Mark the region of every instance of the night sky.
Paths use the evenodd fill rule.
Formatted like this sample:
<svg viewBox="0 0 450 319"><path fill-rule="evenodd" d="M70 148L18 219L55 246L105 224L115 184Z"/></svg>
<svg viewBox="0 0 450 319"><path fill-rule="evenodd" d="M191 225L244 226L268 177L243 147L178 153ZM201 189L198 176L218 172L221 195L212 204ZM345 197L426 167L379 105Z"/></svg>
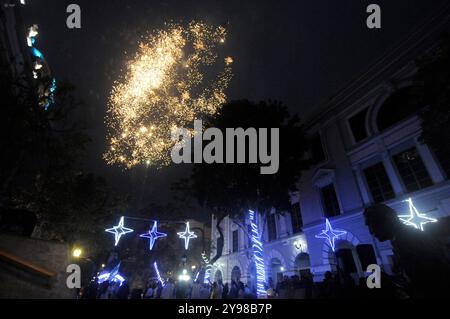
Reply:
<svg viewBox="0 0 450 319"><path fill-rule="evenodd" d="M77 87L76 95L85 102L78 115L88 124L88 132L93 140L86 163L89 170L107 177L115 187L131 190L137 202L143 193L146 201L166 202L170 198L169 185L187 170L182 167L146 172L142 169L126 172L117 167L108 167L101 158L106 146L106 130L104 120L107 98L113 82L117 77L125 60L125 51L133 51L139 37L154 29L162 27L165 21L188 22L193 19L227 26L229 33L225 49L234 59L234 77L228 91L229 99L247 98L252 100L275 99L283 101L292 111L304 116L316 108L403 38L446 0L385 0L369 1L355 0L247 1L187 0L167 1L145 0L29 0L24 10L25 20L28 25L36 23L40 29L37 47L42 50L57 79L69 82ZM382 8L383 29L370 31L366 26L366 6L371 3L378 3ZM82 30L69 30L66 26L66 6L71 3L80 4L82 11Z"/></svg>

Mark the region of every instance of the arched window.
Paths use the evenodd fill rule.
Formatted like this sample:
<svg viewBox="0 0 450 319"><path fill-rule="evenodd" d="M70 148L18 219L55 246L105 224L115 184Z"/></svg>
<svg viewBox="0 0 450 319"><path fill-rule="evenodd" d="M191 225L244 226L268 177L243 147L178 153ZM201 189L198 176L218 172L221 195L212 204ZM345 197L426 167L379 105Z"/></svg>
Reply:
<svg viewBox="0 0 450 319"><path fill-rule="evenodd" d="M222 272L219 270L217 270L215 274L214 282L215 281L217 283L219 283L223 281L223 279Z"/></svg>
<svg viewBox="0 0 450 319"><path fill-rule="evenodd" d="M231 280L237 283L240 282L241 278L241 271L239 267L235 266L232 270L231 275Z"/></svg>
<svg viewBox="0 0 450 319"><path fill-rule="evenodd" d="M372 245L368 244L361 244L356 247L357 253L359 257L363 270L367 269L369 265L376 264L377 264L377 260L376 256L375 251Z"/></svg>
<svg viewBox="0 0 450 319"><path fill-rule="evenodd" d="M400 89L391 95L384 103L378 111L377 120L377 126L379 131L381 132L415 114L424 107L425 107L420 88L417 86L412 86Z"/></svg>
<svg viewBox="0 0 450 319"><path fill-rule="evenodd" d="M311 264L310 262L310 258L309 254L305 253L302 253L298 255L295 260L295 266L296 270L300 275L301 278L306 275L309 275L310 273Z"/></svg>
<svg viewBox="0 0 450 319"><path fill-rule="evenodd" d="M276 286L278 282L282 280L284 271L285 271L284 267L281 261L277 258L273 258L270 263L271 267L270 277L272 280L275 286Z"/></svg>

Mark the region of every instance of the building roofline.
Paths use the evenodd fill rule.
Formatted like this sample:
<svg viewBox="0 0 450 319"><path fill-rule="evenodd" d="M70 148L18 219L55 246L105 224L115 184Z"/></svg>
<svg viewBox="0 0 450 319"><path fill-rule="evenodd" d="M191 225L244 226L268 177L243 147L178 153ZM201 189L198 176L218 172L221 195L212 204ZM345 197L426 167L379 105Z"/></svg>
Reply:
<svg viewBox="0 0 450 319"><path fill-rule="evenodd" d="M387 50L385 54L362 73L355 77L335 93L329 100L324 103L320 104L318 108L305 118L305 127L308 129L324 119L349 107L353 102L361 97L391 75L393 70L398 70L403 67L434 46L438 45L439 38L444 32L448 30L450 19L450 2L446 2L444 5L434 12L419 26L406 36L399 42Z"/></svg>

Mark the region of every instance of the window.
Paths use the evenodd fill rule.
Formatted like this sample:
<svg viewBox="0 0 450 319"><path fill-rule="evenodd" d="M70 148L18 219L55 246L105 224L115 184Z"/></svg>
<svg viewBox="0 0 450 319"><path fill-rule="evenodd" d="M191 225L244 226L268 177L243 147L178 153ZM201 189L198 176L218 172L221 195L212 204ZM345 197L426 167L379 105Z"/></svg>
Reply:
<svg viewBox="0 0 450 319"><path fill-rule="evenodd" d="M405 186L408 192L413 192L432 186L432 181L425 167L423 162L416 149L413 148L394 156L394 161Z"/></svg>
<svg viewBox="0 0 450 319"><path fill-rule="evenodd" d="M349 123L355 142L357 143L367 138L368 136L366 128L366 119L368 111L368 109L367 108L355 115L349 119Z"/></svg>
<svg viewBox="0 0 450 319"><path fill-rule="evenodd" d="M367 244L357 245L356 249L362 268L365 271L370 265L377 264L377 260L375 252L373 246L369 244Z"/></svg>
<svg viewBox="0 0 450 319"><path fill-rule="evenodd" d="M232 234L232 252L235 253L239 251L239 232L238 230L234 230Z"/></svg>
<svg viewBox="0 0 450 319"><path fill-rule="evenodd" d="M248 239L248 248L252 247L252 228L250 224L247 225Z"/></svg>
<svg viewBox="0 0 450 319"><path fill-rule="evenodd" d="M395 196L393 189L385 169L383 163L379 163L364 170L364 174L373 199L376 202L384 202L388 200L393 199Z"/></svg>
<svg viewBox="0 0 450 319"><path fill-rule="evenodd" d="M269 214L268 219L268 239L269 241L273 241L277 239L276 222L276 215L274 214Z"/></svg>
<svg viewBox="0 0 450 319"><path fill-rule="evenodd" d="M408 87L399 90L390 96L380 109L377 118L377 125L380 132L381 132L404 120L410 116L417 113L424 105L424 104L420 88L416 87Z"/></svg>
<svg viewBox="0 0 450 319"><path fill-rule="evenodd" d="M355 262L355 261L352 250L350 249L341 249L336 252L336 256L337 262L341 271L345 274L357 273L357 268Z"/></svg>
<svg viewBox="0 0 450 319"><path fill-rule="evenodd" d="M447 150L439 149L435 148L437 149L433 149L434 153L436 156L440 164L440 165L447 177L447 179L450 179L450 152Z"/></svg>
<svg viewBox="0 0 450 319"><path fill-rule="evenodd" d="M319 163L325 161L326 158L320 133L317 133L312 137L310 142L311 144L311 154L312 158L315 163Z"/></svg>
<svg viewBox="0 0 450 319"><path fill-rule="evenodd" d="M292 225L293 233L296 234L301 232L303 227L303 222L302 217L300 204L298 203L297 203L292 206L291 215L291 221Z"/></svg>
<svg viewBox="0 0 450 319"><path fill-rule="evenodd" d="M321 195L324 208L324 213L325 217L331 217L340 215L340 208L336 193L335 188L333 184L331 184L322 188L321 189Z"/></svg>

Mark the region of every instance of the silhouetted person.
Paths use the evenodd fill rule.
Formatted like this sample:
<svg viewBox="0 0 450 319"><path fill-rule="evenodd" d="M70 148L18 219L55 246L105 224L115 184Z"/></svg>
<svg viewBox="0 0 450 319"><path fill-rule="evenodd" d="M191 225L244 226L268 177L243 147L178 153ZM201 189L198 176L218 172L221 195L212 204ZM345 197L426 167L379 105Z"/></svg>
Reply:
<svg viewBox="0 0 450 319"><path fill-rule="evenodd" d="M98 288L98 283L94 281L92 281L85 289L82 296L82 299L95 299L97 298Z"/></svg>
<svg viewBox="0 0 450 319"><path fill-rule="evenodd" d="M370 207L365 210L365 214L366 224L372 234L382 242L390 240L393 248L393 251L397 258L400 266L408 277L411 283L411 288L410 292L412 297L421 298L443 298L447 296L447 291L450 286L450 261L446 255L445 248L440 241L433 238L425 232L403 224L394 210L386 205L378 204Z"/></svg>
<svg viewBox="0 0 450 319"><path fill-rule="evenodd" d="M335 280L333 277L332 273L328 271L328 272L325 273L325 277L320 287L320 298L325 299L330 299L334 298L335 294L336 286Z"/></svg>
<svg viewBox="0 0 450 319"><path fill-rule="evenodd" d="M130 293L130 289L128 283L126 283L126 282L121 285L123 286L120 286L117 292L117 299L128 299Z"/></svg>
<svg viewBox="0 0 450 319"><path fill-rule="evenodd" d="M222 299L227 299L229 294L229 286L227 282L224 286L222 293Z"/></svg>

